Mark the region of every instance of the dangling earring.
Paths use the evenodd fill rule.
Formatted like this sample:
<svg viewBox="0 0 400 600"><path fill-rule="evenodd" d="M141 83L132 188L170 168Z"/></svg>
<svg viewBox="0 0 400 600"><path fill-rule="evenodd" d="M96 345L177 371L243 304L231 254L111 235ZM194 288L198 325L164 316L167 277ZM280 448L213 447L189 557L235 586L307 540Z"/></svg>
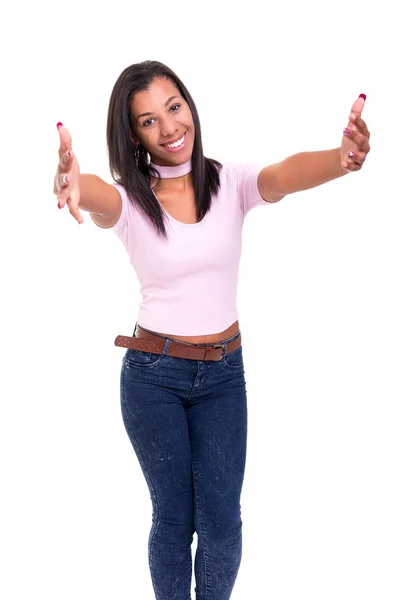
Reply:
<svg viewBox="0 0 400 600"><path fill-rule="evenodd" d="M138 141L133 141L133 144L136 148L136 146L140 145L140 142Z"/></svg>

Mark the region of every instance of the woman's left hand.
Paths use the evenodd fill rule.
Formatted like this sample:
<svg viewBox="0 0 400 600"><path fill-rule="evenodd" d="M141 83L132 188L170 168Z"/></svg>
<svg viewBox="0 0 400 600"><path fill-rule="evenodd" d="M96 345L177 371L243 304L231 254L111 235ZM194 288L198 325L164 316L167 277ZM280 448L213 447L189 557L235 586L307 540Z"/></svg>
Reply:
<svg viewBox="0 0 400 600"><path fill-rule="evenodd" d="M343 138L341 148L341 167L348 172L358 171L361 169L366 157L370 150L369 137L370 139L370 133L364 120L360 119L365 100L361 95L354 103L351 109L351 113L349 117L349 121L347 126L343 133ZM345 131L349 132L348 136Z"/></svg>

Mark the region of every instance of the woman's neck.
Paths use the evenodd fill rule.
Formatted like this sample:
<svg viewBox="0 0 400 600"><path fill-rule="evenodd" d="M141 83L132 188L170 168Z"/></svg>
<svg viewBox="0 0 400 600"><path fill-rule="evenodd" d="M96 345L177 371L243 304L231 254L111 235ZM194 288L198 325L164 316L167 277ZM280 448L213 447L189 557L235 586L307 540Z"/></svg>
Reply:
<svg viewBox="0 0 400 600"><path fill-rule="evenodd" d="M169 166L157 165L152 162L150 164L151 167L157 171L161 179L175 179L189 174L192 170L192 163L191 159L185 163L178 165ZM152 174L152 176L158 178L157 175Z"/></svg>

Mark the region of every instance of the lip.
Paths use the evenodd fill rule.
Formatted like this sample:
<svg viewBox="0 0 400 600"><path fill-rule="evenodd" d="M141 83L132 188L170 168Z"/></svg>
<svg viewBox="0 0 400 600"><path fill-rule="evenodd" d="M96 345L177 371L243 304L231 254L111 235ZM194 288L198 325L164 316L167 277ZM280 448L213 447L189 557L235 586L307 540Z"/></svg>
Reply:
<svg viewBox="0 0 400 600"><path fill-rule="evenodd" d="M162 144L162 148L163 146L167 151L174 152L178 152L184 148L185 148L187 140L187 131L185 131L183 135L184 136L184 140L181 146L180 146L176 148L169 148L164 144ZM174 140L170 140L172 141L166 143L170 144L175 143L175 142L180 140L182 137L182 135L181 135Z"/></svg>

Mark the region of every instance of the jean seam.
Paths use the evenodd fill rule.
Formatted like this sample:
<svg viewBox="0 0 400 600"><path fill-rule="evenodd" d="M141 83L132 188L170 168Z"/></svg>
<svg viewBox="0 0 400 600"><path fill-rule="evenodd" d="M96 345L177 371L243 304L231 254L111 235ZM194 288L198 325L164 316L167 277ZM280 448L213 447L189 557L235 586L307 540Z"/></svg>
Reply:
<svg viewBox="0 0 400 600"><path fill-rule="evenodd" d="M151 575L154 582L154 572L152 566L152 556L153 542L158 530L160 522L160 517L159 502L152 479L149 471L144 460L136 437L133 430L130 428L130 432L133 437L135 441L138 457L140 457L140 462L144 473L147 474L149 486L153 494L155 508L156 512L156 516L155 523L153 523L150 534L149 545L149 564ZM130 417L130 412L126 405L121 408L125 413L126 416ZM125 391L124 393L124 399L125 397Z"/></svg>
<svg viewBox="0 0 400 600"><path fill-rule="evenodd" d="M202 542L204 553L205 577L206 586L205 593L205 600L209 599L209 581L208 560L203 523L199 499L198 497L197 488L196 471L194 455L192 457L193 481L196 500L199 516L200 528L201 532Z"/></svg>
<svg viewBox="0 0 400 600"><path fill-rule="evenodd" d="M161 354L160 357L155 361L151 363L147 363L143 362L143 363L138 362L136 363L129 359L125 359L126 365L128 369L131 368L141 368L143 367L148 369L149 368L157 366L159 364L163 357Z"/></svg>
<svg viewBox="0 0 400 600"><path fill-rule="evenodd" d="M225 361L223 362L223 366L225 366L231 369L243 369L244 367L244 363L243 363L240 365L231 365Z"/></svg>
<svg viewBox="0 0 400 600"><path fill-rule="evenodd" d="M123 360L121 372L120 387L121 406L124 407L122 406L126 403L125 384L124 386L125 380L125 368L126 364L125 362L125 358L124 356Z"/></svg>
<svg viewBox="0 0 400 600"><path fill-rule="evenodd" d="M227 360L227 356L230 356L225 354L223 361L222 360L223 365L231 369L243 369L244 367L244 360L242 355L242 360L241 364L237 365L231 365ZM236 349L239 350L240 348Z"/></svg>
<svg viewBox="0 0 400 600"><path fill-rule="evenodd" d="M159 355L159 356L155 361L151 362L135 362L133 358L129 358L129 349L128 349L124 357L124 362L127 367L132 367L132 368L145 366L143 367L149 368L153 366L156 366L164 356L164 354Z"/></svg>

